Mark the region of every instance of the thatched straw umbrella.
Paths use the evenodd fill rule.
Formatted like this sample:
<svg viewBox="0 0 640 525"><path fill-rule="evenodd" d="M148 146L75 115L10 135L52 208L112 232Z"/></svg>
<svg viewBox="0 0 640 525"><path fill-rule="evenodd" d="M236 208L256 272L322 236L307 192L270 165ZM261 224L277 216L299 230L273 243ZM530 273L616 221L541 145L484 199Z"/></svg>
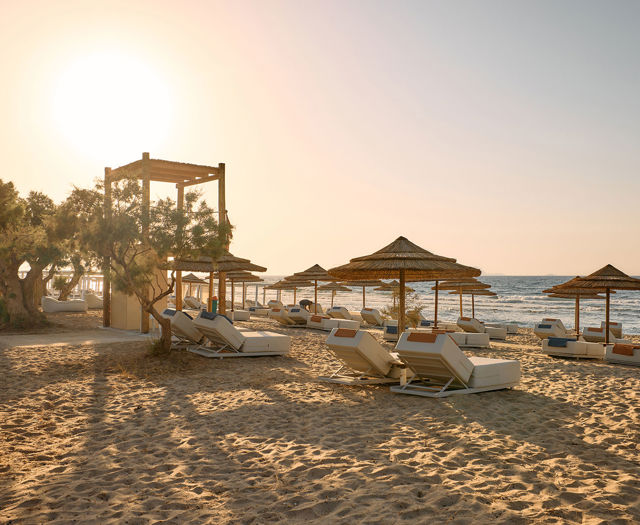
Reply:
<svg viewBox="0 0 640 525"><path fill-rule="evenodd" d="M317 313L317 298L318 282L332 282L338 280L330 275L326 270L317 264L304 271L295 273L291 276L285 278L286 281L301 281L299 280L312 281L314 284L314 313Z"/></svg>
<svg viewBox="0 0 640 525"><path fill-rule="evenodd" d="M229 272L226 277L231 281L231 310L234 311L234 304L235 306L234 295L235 283L242 283L242 310L245 306L246 293L245 284L248 282L252 282L256 283L265 281L263 279L249 272L243 271L239 271L237 272Z"/></svg>
<svg viewBox="0 0 640 525"><path fill-rule="evenodd" d="M599 270L585 277L578 277L574 282L574 287L579 287L592 290L592 291L605 289L606 297L605 344L609 344L610 316L610 295L612 290L640 290L640 279L633 278L609 264ZM562 292L563 285L559 285L555 287L556 291Z"/></svg>
<svg viewBox="0 0 640 525"><path fill-rule="evenodd" d="M487 289L492 287L475 279L460 279L458 280L447 280L432 287L436 294L436 298L439 290L452 290L459 294L460 300L459 299L460 312L460 316L463 316L463 307L462 294L463 290L478 290ZM437 299L436 301L436 312L437 310Z"/></svg>
<svg viewBox="0 0 640 525"><path fill-rule="evenodd" d="M342 284L349 286L358 287L362 287L362 309L366 308L366 287L376 287L383 286L385 283L380 280L357 280L355 281L347 281Z"/></svg>
<svg viewBox="0 0 640 525"><path fill-rule="evenodd" d="M605 297L597 294L606 292L604 288L588 288L581 285L579 275L564 283L552 287L542 291L546 294L553 298L571 299L575 300L574 323L576 334L579 335L580 331L580 299L605 299Z"/></svg>
<svg viewBox="0 0 640 525"><path fill-rule="evenodd" d="M481 270L456 263L455 259L436 255L410 242L404 237L399 237L390 244L370 255L354 258L347 264L331 269L328 273L337 278L343 280L368 279L385 279L398 278L400 284L398 326L398 334L403 333L405 322L405 282L410 281L422 281L474 277L480 275Z"/></svg>
<svg viewBox="0 0 640 525"><path fill-rule="evenodd" d="M471 295L472 301L472 317L476 318L475 317L475 296L490 296L495 297L498 295L494 292L486 289L481 289L477 290L463 290L460 292L454 290L449 292L450 295L459 295L457 294L466 295Z"/></svg>
<svg viewBox="0 0 640 525"><path fill-rule="evenodd" d="M270 285L264 287L265 290L293 290L293 303L296 304L296 299L297 289L307 287L314 286L310 281L288 281L283 279L279 281Z"/></svg>
<svg viewBox="0 0 640 525"><path fill-rule="evenodd" d="M396 305L396 293L399 294L399 290L400 286L398 281L394 280L389 283L385 283L381 286L373 290L377 291L392 292L393 294L393 309ZM405 293L412 293L416 291L409 286L405 286Z"/></svg>
<svg viewBox="0 0 640 525"><path fill-rule="evenodd" d="M207 281L204 280L196 276L192 273L190 273L182 277L182 283L187 283L188 285L188 295L191 295L192 286L193 284L202 285L207 284Z"/></svg>
<svg viewBox="0 0 640 525"><path fill-rule="evenodd" d="M318 287L318 290L325 291L332 291L331 298L331 307L335 306L334 305L334 298L337 291L347 292L351 291L351 289L338 283L333 282Z"/></svg>
<svg viewBox="0 0 640 525"><path fill-rule="evenodd" d="M251 263L250 259L245 259L237 257L227 252L215 260L210 257L203 256L196 260L176 260L168 262L166 265L169 269L184 271L190 271L205 272L209 273L210 283L213 281L213 273L217 271L219 278L219 309L220 313L224 314L226 310L226 273L234 271L248 271L265 272L268 268ZM210 284L210 292L212 285Z"/></svg>

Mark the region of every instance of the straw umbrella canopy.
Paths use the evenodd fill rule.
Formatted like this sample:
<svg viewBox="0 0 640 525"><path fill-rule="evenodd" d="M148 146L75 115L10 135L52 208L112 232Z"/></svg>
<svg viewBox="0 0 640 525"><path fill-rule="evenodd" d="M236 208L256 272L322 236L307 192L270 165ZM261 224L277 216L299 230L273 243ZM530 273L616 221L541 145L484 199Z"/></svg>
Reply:
<svg viewBox="0 0 640 525"><path fill-rule="evenodd" d="M318 287L318 290L325 291L332 291L331 298L331 308L334 304L334 298L337 291L347 292L351 291L351 289L341 284L334 282L332 282Z"/></svg>
<svg viewBox="0 0 640 525"><path fill-rule="evenodd" d="M494 292L487 289L480 289L476 290L472 289L464 289L459 292L454 290L449 292L450 295L471 295L472 301L472 317L476 318L475 317L475 296L489 296L496 297L497 293Z"/></svg>
<svg viewBox="0 0 640 525"><path fill-rule="evenodd" d="M245 283L249 282L253 282L255 283L264 281L265 280L249 272L245 271L237 271L233 272L228 272L226 276L231 282L231 310L234 311L234 295L235 283L242 283L243 288L242 297L242 307L244 310L245 304Z"/></svg>
<svg viewBox="0 0 640 525"><path fill-rule="evenodd" d="M604 289L606 302L605 335L605 343L609 344L610 316L610 296L612 290L640 290L640 279L633 278L609 264L585 277L577 277L573 284L573 288L578 287L589 289L593 292ZM564 285L559 285L554 288L558 291L562 291Z"/></svg>
<svg viewBox="0 0 640 525"><path fill-rule="evenodd" d="M366 306L366 287L378 287L386 284L380 280L375 280L365 280L347 281L342 283L348 286L358 287L362 287L362 308L364 309Z"/></svg>
<svg viewBox="0 0 640 525"><path fill-rule="evenodd" d="M373 289L376 291L394 292L399 293L399 286L400 288L399 281L395 280L389 283L385 283L380 287ZM413 293L415 290L409 286L405 286L405 293ZM395 309L396 303L396 297L394 293L393 298L393 306Z"/></svg>
<svg viewBox="0 0 640 525"><path fill-rule="evenodd" d="M220 309L220 313L225 313L226 307L226 273L234 271L249 271L264 272L268 269L253 263L248 259L237 257L227 251L216 259L206 256L202 256L194 260L177 259L169 262L166 266L172 270L206 272L210 274L210 293L212 287L213 273L217 271L219 277Z"/></svg>
<svg viewBox="0 0 640 525"><path fill-rule="evenodd" d="M293 302L296 303L296 297L297 289L300 288L313 286L313 283L309 281L305 281L301 280L297 281L288 281L284 279L270 285L264 287L264 289L271 290L293 290L294 295L293 298Z"/></svg>
<svg viewBox="0 0 640 525"><path fill-rule="evenodd" d="M191 295L191 289L193 284L202 285L207 283L208 282L198 277L192 273L190 273L182 277L182 283L186 283L189 285L189 289L188 294Z"/></svg>
<svg viewBox="0 0 640 525"><path fill-rule="evenodd" d="M284 279L288 281L298 281L303 280L308 281L312 281L314 285L314 313L317 313L317 298L318 282L331 282L339 280L330 275L326 270L316 263L315 265L302 272L297 272L290 276Z"/></svg>
<svg viewBox="0 0 640 525"><path fill-rule="evenodd" d="M475 268L458 264L455 259L436 255L420 247L401 236L390 244L370 255L354 258L347 264L332 269L328 272L337 278L344 280L367 279L389 279L398 278L400 286L399 297L398 333L401 334L404 329L405 319L405 281L422 281L463 278L479 276L481 271Z"/></svg>
<svg viewBox="0 0 640 525"><path fill-rule="evenodd" d="M487 289L492 287L475 279L461 279L457 280L447 280L431 288L437 292L441 290L452 290L459 294L459 298L460 316L463 316L463 307L462 294L463 290L478 290Z"/></svg>

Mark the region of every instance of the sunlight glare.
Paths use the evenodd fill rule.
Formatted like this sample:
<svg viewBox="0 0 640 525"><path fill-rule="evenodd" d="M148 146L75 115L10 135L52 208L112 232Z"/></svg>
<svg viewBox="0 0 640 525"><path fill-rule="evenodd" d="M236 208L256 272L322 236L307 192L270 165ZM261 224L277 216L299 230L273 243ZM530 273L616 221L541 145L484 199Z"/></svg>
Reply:
<svg viewBox="0 0 640 525"><path fill-rule="evenodd" d="M147 63L125 55L112 52L97 52L76 59L58 77L54 91L53 116L56 127L69 143L87 156L104 159L125 154L137 154L142 151L157 150L168 136L172 117L172 96L166 83Z"/></svg>

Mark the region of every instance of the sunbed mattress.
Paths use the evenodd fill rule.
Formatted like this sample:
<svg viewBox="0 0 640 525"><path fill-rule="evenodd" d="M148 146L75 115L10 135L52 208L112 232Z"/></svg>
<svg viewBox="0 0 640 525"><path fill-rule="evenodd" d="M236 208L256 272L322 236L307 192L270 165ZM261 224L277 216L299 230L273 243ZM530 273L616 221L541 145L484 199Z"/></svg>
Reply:
<svg viewBox="0 0 640 525"><path fill-rule="evenodd" d="M351 369L361 372L365 372L383 377L389 373L393 363L393 359L387 350L380 345L371 334L365 331L343 328L334 328L329 335L326 342L333 353Z"/></svg>
<svg viewBox="0 0 640 525"><path fill-rule="evenodd" d="M266 331L243 331L244 342L239 350L244 353L270 352L283 353L288 353L291 339L289 336Z"/></svg>
<svg viewBox="0 0 640 525"><path fill-rule="evenodd" d="M520 362L516 360L495 359L482 357L470 357L469 360L473 366L473 371L469 379L468 386L471 388L483 388L497 386L507 385L519 382L521 375Z"/></svg>

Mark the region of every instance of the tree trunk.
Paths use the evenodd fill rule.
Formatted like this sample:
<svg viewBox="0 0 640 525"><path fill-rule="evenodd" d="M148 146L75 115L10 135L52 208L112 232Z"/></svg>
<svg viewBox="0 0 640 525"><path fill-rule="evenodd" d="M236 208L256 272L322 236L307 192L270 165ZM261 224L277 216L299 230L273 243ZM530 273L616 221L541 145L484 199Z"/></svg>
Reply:
<svg viewBox="0 0 640 525"><path fill-rule="evenodd" d="M161 334L160 341L162 350L168 354L171 350L172 342L171 323L170 319L163 317L154 306L155 302L151 303L147 302L144 306L144 310L153 316L160 326L161 328Z"/></svg>
<svg viewBox="0 0 640 525"><path fill-rule="evenodd" d="M23 302L26 309L34 319L41 319L41 315L35 300L34 298L36 281L42 276L43 266L35 263L30 263L31 268L25 277L21 281L23 296Z"/></svg>
<svg viewBox="0 0 640 525"><path fill-rule="evenodd" d="M23 284L19 278L16 270L15 274L12 273L5 276L6 290L4 297L7 309L9 323L17 327L24 327L31 326L37 322L39 318L34 318L26 307L24 299Z"/></svg>
<svg viewBox="0 0 640 525"><path fill-rule="evenodd" d="M73 276L62 288L59 295L58 300L61 301L67 301L71 292L79 282L84 273L83 268L75 267Z"/></svg>

